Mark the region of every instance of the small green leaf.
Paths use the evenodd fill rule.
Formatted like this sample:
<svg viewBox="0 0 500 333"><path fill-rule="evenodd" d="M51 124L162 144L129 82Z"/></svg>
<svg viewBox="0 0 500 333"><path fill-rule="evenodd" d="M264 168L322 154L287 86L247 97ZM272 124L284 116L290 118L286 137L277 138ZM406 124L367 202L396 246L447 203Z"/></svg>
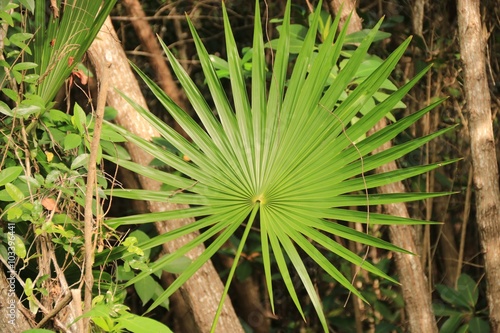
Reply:
<svg viewBox="0 0 500 333"><path fill-rule="evenodd" d="M49 110L47 120L53 123L58 122L60 122L69 123L71 120L69 115L59 110L54 109L50 109L52 110Z"/></svg>
<svg viewBox="0 0 500 333"><path fill-rule="evenodd" d="M457 329L458 329L462 321L462 315L453 315L445 321L443 325L441 326L440 333L457 333Z"/></svg>
<svg viewBox="0 0 500 333"><path fill-rule="evenodd" d="M19 96L17 92L11 89L7 88L3 88L2 91L7 97L14 101L18 101L19 100Z"/></svg>
<svg viewBox="0 0 500 333"><path fill-rule="evenodd" d="M23 213L23 210L18 206L11 206L7 211L7 220L12 221L16 221L20 219Z"/></svg>
<svg viewBox="0 0 500 333"><path fill-rule="evenodd" d="M448 316L461 315L462 313L463 312L450 307L443 304L439 304L435 303L433 305L433 311L436 316Z"/></svg>
<svg viewBox="0 0 500 333"><path fill-rule="evenodd" d="M15 202L20 202L24 200L25 196L21 190L16 186L11 183L8 183L4 185L7 192Z"/></svg>
<svg viewBox="0 0 500 333"><path fill-rule="evenodd" d="M68 150L73 149L80 146L82 142L82 138L80 135L72 133L69 133L64 139L64 141L63 146L65 150Z"/></svg>
<svg viewBox="0 0 500 333"><path fill-rule="evenodd" d="M83 166L87 166L90 155L87 152L76 157L73 161L70 167L72 169L70 170L75 170Z"/></svg>
<svg viewBox="0 0 500 333"><path fill-rule="evenodd" d="M477 317L473 317L468 323L469 327L469 332L472 333L489 333L490 331L490 326L488 322L482 319Z"/></svg>
<svg viewBox="0 0 500 333"><path fill-rule="evenodd" d="M12 166L14 167L9 167L1 171L0 172L0 186L2 186L13 181L14 180L23 172L23 168L20 166Z"/></svg>
<svg viewBox="0 0 500 333"><path fill-rule="evenodd" d="M192 261L188 257L184 256L181 257L170 262L167 262L162 268L164 271L175 274L180 274L190 265Z"/></svg>
<svg viewBox="0 0 500 333"><path fill-rule="evenodd" d="M23 63L18 63L14 65L12 69L18 71L27 70L32 69L38 67L38 64L31 62L21 62Z"/></svg>
<svg viewBox="0 0 500 333"><path fill-rule="evenodd" d="M12 117L13 115L13 113L11 109L5 102L1 101L0 102L0 113L1 113L8 116Z"/></svg>
<svg viewBox="0 0 500 333"><path fill-rule="evenodd" d="M114 329L125 329L133 333L149 333L153 332L172 333L172 332L168 327L161 323L157 321L150 318L138 316L136 315L128 314L118 318L118 325Z"/></svg>
<svg viewBox="0 0 500 333"><path fill-rule="evenodd" d="M21 104L13 110L14 115L17 117L23 117L34 114L39 114L42 110L43 112L43 107L42 107L38 105L30 105L24 102Z"/></svg>
<svg viewBox="0 0 500 333"><path fill-rule="evenodd" d="M102 128L101 135L101 140L104 140L112 142L125 142L126 140L124 137L115 131L109 125L105 124L104 123Z"/></svg>
<svg viewBox="0 0 500 333"><path fill-rule="evenodd" d="M9 13L4 11L5 10L0 10L0 22L3 21L9 25L10 27L14 26L14 22L12 17Z"/></svg>
<svg viewBox="0 0 500 333"><path fill-rule="evenodd" d="M142 302L143 306L146 305L147 302L151 300L155 293L156 288L156 284L159 284L150 276L152 275L148 275L141 279L134 284L134 287L136 291Z"/></svg>
<svg viewBox="0 0 500 333"><path fill-rule="evenodd" d="M86 118L86 116L84 111L78 104L74 104L74 113L72 117L71 116L71 120L73 124L78 130L81 135L85 134Z"/></svg>
<svg viewBox="0 0 500 333"><path fill-rule="evenodd" d="M465 274L461 274L458 280L457 285L457 289L459 293L463 296L471 308L474 308L477 302L479 294L477 286L475 282L469 275Z"/></svg>
<svg viewBox="0 0 500 333"><path fill-rule="evenodd" d="M23 239L18 235L17 234L13 235L12 240L11 237L9 237L9 245L11 245L10 242L12 241L14 246L14 251L17 256L24 259L26 257L27 251L26 253L26 248Z"/></svg>
<svg viewBox="0 0 500 333"><path fill-rule="evenodd" d="M35 9L35 0L19 0L20 3L31 12L33 13Z"/></svg>
<svg viewBox="0 0 500 333"><path fill-rule="evenodd" d="M471 306L465 295L463 293L445 285L437 284L436 289L443 300L451 305L452 305L466 309L473 309L474 307L473 305Z"/></svg>
<svg viewBox="0 0 500 333"><path fill-rule="evenodd" d="M101 146L103 151L113 157L118 158L122 160L130 160L131 158L128 152L123 146L107 141L101 141Z"/></svg>
<svg viewBox="0 0 500 333"><path fill-rule="evenodd" d="M126 269L124 266L120 265L117 269L117 277L116 277L118 281L127 281L131 279L135 276L134 272L129 269L129 265Z"/></svg>
<svg viewBox="0 0 500 333"><path fill-rule="evenodd" d="M105 109L104 118L104 120L109 121L111 121L115 119L118 114L118 112L115 108L107 106Z"/></svg>

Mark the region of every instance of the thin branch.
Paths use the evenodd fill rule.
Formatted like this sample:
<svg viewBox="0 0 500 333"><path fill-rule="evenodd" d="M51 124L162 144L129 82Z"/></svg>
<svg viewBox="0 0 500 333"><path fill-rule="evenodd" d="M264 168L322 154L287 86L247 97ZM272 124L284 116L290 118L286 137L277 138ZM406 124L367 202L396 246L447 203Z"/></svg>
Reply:
<svg viewBox="0 0 500 333"><path fill-rule="evenodd" d="M58 302L57 306L46 315L36 326L36 328L40 328L44 326L50 319L54 317L67 305L71 302L72 298L72 295L69 291L60 302Z"/></svg>
<svg viewBox="0 0 500 333"><path fill-rule="evenodd" d="M97 176L97 157L105 106L106 102L109 83L109 77L106 70L110 67L110 63L102 66L100 80L100 92L98 98L95 123L93 136L90 148L90 153L88 167L88 171L85 202L84 217L85 224L84 228L85 276L84 310L89 312L92 302L92 288L94 280L92 271L94 260L94 244L92 237L95 224L93 220L92 204L93 200L94 188ZM83 321L84 332L89 332L90 318L84 318ZM98 211L95 215L99 215Z"/></svg>

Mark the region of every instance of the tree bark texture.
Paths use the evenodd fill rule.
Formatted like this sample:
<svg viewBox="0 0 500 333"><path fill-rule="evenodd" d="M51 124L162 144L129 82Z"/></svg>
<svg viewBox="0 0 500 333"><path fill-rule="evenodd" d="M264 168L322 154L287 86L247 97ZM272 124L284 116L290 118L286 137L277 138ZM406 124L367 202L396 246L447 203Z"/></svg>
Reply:
<svg viewBox="0 0 500 333"><path fill-rule="evenodd" d="M417 256L399 253L395 253L395 258L396 266L405 302L405 308L408 318L408 331L415 333L420 332L427 332L429 333L438 332L436 321L432 309L432 303L430 290L428 289L427 280L420 260ZM415 244L416 235L413 227L409 226L389 226L391 243L416 254L418 250ZM330 5L336 14L342 4L342 11L341 16L346 17L352 11L352 15L347 32L350 33L361 30L361 20L355 10L356 6L355 0L331 0ZM386 213L394 216L409 217L407 209L404 203L397 203L384 206ZM404 186L401 182L398 182L378 188L378 193L400 193L405 192ZM391 171L397 169L396 163L392 162L377 169L376 172L381 173ZM374 128L371 133L378 131L386 126L386 120L384 117ZM387 142L384 146L380 147L375 153L382 151L391 147L391 143ZM343 24L343 18L340 23Z"/></svg>
<svg viewBox="0 0 500 333"><path fill-rule="evenodd" d="M183 109L186 110L187 106L185 96L177 86L173 78L170 70L166 63L165 59L163 55L163 51L149 23L145 20L146 16L144 11L139 1L137 0L122 0L122 3L131 19L131 23L146 52L150 53L150 62L156 74L158 84L173 101Z"/></svg>
<svg viewBox="0 0 500 333"><path fill-rule="evenodd" d="M481 245L484 255L484 261L487 285L487 298L489 307L492 332L500 332L500 200L499 177L492 122L491 101L486 73L485 49L486 35L483 31L480 10L480 2L476 0L458 0L457 5L461 58L463 63L464 85L466 98L473 168L473 182L475 190L476 215Z"/></svg>
<svg viewBox="0 0 500 333"><path fill-rule="evenodd" d="M16 295L9 294L11 289L10 284L12 283L16 284L15 280L12 280L8 272L9 281L3 271L3 264L0 264L0 332L6 332L19 333L32 328L30 322L20 310L23 306ZM18 285L16 285L17 288L22 288ZM28 312L30 311L24 309Z"/></svg>
<svg viewBox="0 0 500 333"><path fill-rule="evenodd" d="M345 0L347 1L339 0L331 0L329 3L332 12L338 15L340 8L341 10L340 14L341 16L340 21L340 25L343 26L348 17L352 13L347 30L347 35L362 30L362 20L356 12L356 0Z"/></svg>
<svg viewBox="0 0 500 333"><path fill-rule="evenodd" d="M432 308L431 292L428 287L427 281L421 261L418 256L395 252L395 262L405 302L405 308L408 318L408 331L413 333L424 332L438 332L436 321ZM391 242L398 247L405 249L416 254L418 250L415 243L416 236L414 227L407 225L390 225L389 229ZM403 202L384 205L385 213L395 216L406 218L410 217L406 206ZM404 193L405 189L402 183L400 181L377 188L378 193ZM394 161L376 169L376 173L384 173L398 169ZM386 118L384 118L372 129L372 134L382 129L386 126ZM388 142L378 149L373 153L377 153L390 148L392 144Z"/></svg>
<svg viewBox="0 0 500 333"><path fill-rule="evenodd" d="M89 57L97 71L100 67L99 63L104 61L112 64L108 72L110 76L110 88L107 99L108 105L112 106L118 110L118 115L115 119L116 123L147 140L160 135L156 130L147 123L126 101L122 99L115 89L122 91L137 103L146 108L146 103L117 36L109 17L89 50ZM209 332L220 299L223 291L223 285L210 260L199 270L181 287L180 292L182 299L187 305L188 312L175 313L183 327L182 332L202 333ZM229 300L227 298L217 328L217 332L244 332ZM191 218L159 222L155 224L159 233L164 233L175 229L192 222ZM145 152L128 143L127 148L133 161L146 166L153 158ZM171 253L196 237L195 233L163 244L163 248L166 252ZM148 202L150 212L157 212L183 208L183 206L168 203ZM143 189L158 190L161 184L148 178L139 176L139 181ZM191 259L197 258L205 249L202 245L187 254ZM101 73L97 72L97 77Z"/></svg>

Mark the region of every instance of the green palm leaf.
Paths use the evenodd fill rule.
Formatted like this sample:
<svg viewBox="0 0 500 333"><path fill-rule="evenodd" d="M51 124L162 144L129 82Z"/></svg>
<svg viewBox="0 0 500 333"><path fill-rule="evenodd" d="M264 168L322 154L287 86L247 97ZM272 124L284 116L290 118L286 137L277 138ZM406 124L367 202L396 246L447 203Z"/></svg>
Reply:
<svg viewBox="0 0 500 333"><path fill-rule="evenodd" d="M49 3L44 0L35 0L35 17L33 29L35 33L34 46L34 58L37 65L36 72L39 76L37 87L37 93L45 103L52 102L61 86L68 77L74 68L82 59L85 53L96 36L105 20L114 6L117 0L93 1L79 1L75 0L57 1L57 8L58 17L55 17L53 8L49 20L45 14ZM64 7L59 11L62 3Z"/></svg>
<svg viewBox="0 0 500 333"><path fill-rule="evenodd" d="M320 9L319 5L292 71L288 76L290 3L286 7L285 16L276 52L273 56L272 76L267 90L264 42L257 0L252 58L252 78L250 86L245 82L240 60L225 8L223 9L232 101L227 96L199 36L191 23L190 28L215 108L214 112L189 76L164 44L164 49L173 69L201 123L197 123L181 109L149 78L136 67L137 72L169 113L191 137L191 143L149 112L127 99L177 150L190 158L190 162L116 126L116 131L183 175L171 174L111 156L105 157L121 166L179 189L171 192L160 192L133 190L113 190L108 193L126 198L153 200L195 205L191 208L111 219L106 222L112 227L188 217L199 218L195 222L140 244L141 248L150 248L202 228L207 230L174 253L163 257L153 264L153 271L182 256L204 241L211 239L211 244L152 305L151 309L160 304L175 291L220 248L229 237L245 222L246 226L225 290L224 298L251 226L260 230L263 263L271 304L274 311L271 272L277 268L293 301L304 317L300 301L292 281L292 270L296 271L326 332L327 326L320 301L297 248L310 257L333 278L359 297L364 298L313 244L318 245L375 274L392 281L389 276L333 240L330 235L389 250L407 252L385 241L349 228L336 221L347 221L376 224L415 224L428 222L351 210L346 207L412 201L448 194L430 193L377 195L368 193L368 189L406 179L435 169L446 163L416 167L379 174L368 174L371 170L403 156L449 129L399 145L377 154L370 153L402 132L437 105L439 101L401 120L366 138L365 134L400 101L424 74L425 70L352 125L351 120L366 101L381 88L409 44L409 39L396 50L341 103L338 99L354 77L380 27L381 22L369 33L326 91L324 87L332 68L338 61L346 31L337 32L338 18L333 24L324 44L316 52L314 45ZM152 272L142 272L126 284L131 285ZM110 258L123 251L119 249Z"/></svg>

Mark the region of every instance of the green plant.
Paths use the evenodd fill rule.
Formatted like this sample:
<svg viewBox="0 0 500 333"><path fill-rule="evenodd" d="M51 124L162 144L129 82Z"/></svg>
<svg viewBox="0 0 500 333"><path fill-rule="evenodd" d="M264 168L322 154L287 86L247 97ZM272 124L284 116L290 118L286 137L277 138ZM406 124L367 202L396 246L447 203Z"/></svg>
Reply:
<svg viewBox="0 0 500 333"><path fill-rule="evenodd" d="M358 71L376 34L381 22L367 34L326 89L331 71L338 63L346 35L345 28L337 34L338 18L333 22L324 41L316 51L314 47L321 5L315 13L288 80L290 53L290 1L287 5L280 38L277 43L269 89L267 90L263 35L257 1L252 56L250 93L248 97L241 62L225 9L223 10L230 82L234 105L228 100L208 54L191 22L190 27L215 108L216 116L189 76L164 44L164 49L174 70L202 124L198 124L182 110L149 78L137 69L139 74L171 115L182 127L193 141L188 141L163 122L124 96L181 154L189 157L190 161L117 127L116 131L179 173L169 173L110 156L105 157L121 166L174 187L174 191L113 190L113 196L143 200L153 200L192 205L188 208L159 213L130 216L107 220L107 225L112 228L126 225L181 218L198 218L193 223L138 244L143 251L196 230L204 230L201 234L176 252L163 257L151 265L151 272L142 272L126 284L131 285L172 261L182 256L200 243L211 240L205 252L188 266L150 308L156 307L173 293L223 245L240 226L244 229L226 285L225 297L251 228L259 228L266 283L273 309L273 288L271 272L277 268L296 307L305 316L291 278L290 267L294 268L308 294L325 332L328 326L319 298L299 252L307 254L332 278L360 298L365 299L341 272L315 247L314 243L382 278L395 282L392 278L376 267L334 241L330 235L393 251L406 251L375 237L348 228L340 221L349 221L369 224L415 224L427 222L368 212L371 205L418 200L442 194L429 193L371 194L370 189L427 172L454 161L415 167L381 174L370 174L375 168L404 155L450 129L444 129L434 134L407 142L377 154L369 153L406 129L437 105L439 101L407 117L368 137L364 135L400 101L423 75L425 71L375 105L355 123L351 121L387 80L411 40L405 41L342 101L342 95ZM96 261L127 256L125 247L101 254ZM352 206L364 207L367 211L353 211ZM220 305L211 331L215 331Z"/></svg>
<svg viewBox="0 0 500 333"><path fill-rule="evenodd" d="M487 311L477 309L479 297L479 293L478 286L474 280L467 274L462 274L457 281L457 288L452 288L446 285L438 284L435 286L443 303L442 302L433 304L434 313L438 316L443 317L449 317L443 323L440 329L440 333L490 333L490 328L488 322L485 318L487 318Z"/></svg>
<svg viewBox="0 0 500 333"><path fill-rule="evenodd" d="M96 326L96 332L102 332L119 333L125 330L134 333L162 332L169 333L173 332L168 327L161 323L150 318L139 316L129 312L129 308L127 306L123 305L124 301L123 299L115 299L115 295L111 293L106 293L105 295L101 295L93 299L92 309L84 314L83 317L91 317Z"/></svg>
<svg viewBox="0 0 500 333"><path fill-rule="evenodd" d="M2 223L0 251L5 263L8 259L10 268L15 269L24 288L16 293L34 315L38 315L40 304L55 303L53 290L56 282L62 293L69 293L67 285L73 285L81 278L82 248L84 241L81 211L85 204L85 189L88 170L90 143L96 133L94 116L87 113L77 104L63 112L54 108L54 97L66 80L71 81L79 63L116 1L54 1L55 7L49 7L49 2L37 0L19 0L20 5L9 1L0 2L0 18L3 28L0 33L0 85L1 89L0 114L0 218ZM106 272L97 271L95 308L88 309L82 318L91 317L99 330L110 332L122 332L124 327L133 332L169 331L168 327L153 320L129 313L126 306L117 303L117 295L108 293L105 300L99 293L101 286L113 291L112 276ZM101 141L97 148L99 165L103 153L129 158L125 149L116 144L125 140L106 124L100 131ZM100 194L93 198L91 206L95 216L102 215L104 211L102 198L106 198L102 190L108 187L108 178L103 170L97 170L96 191ZM146 270L149 257L137 255L124 263L134 268L134 263L142 264ZM177 262L164 268L178 271L182 268ZM131 237L126 245L136 255L140 250L134 249ZM145 302L155 296L137 292ZM121 242L119 234L113 233L108 237ZM96 230L100 240L106 236L102 230ZM113 110L108 109L105 117L112 118ZM157 295L164 290L155 285ZM29 332L48 332L40 329ZM50 8L50 18L45 10Z"/></svg>

